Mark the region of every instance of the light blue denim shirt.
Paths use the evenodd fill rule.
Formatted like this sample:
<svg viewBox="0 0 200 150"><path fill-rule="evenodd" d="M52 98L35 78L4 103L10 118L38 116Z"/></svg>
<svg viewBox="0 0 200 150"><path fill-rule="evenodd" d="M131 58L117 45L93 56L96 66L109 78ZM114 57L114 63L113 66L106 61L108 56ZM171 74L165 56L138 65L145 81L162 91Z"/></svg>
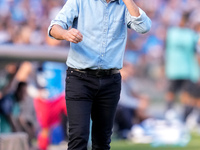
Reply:
<svg viewBox="0 0 200 150"><path fill-rule="evenodd" d="M127 27L133 29L137 32L141 33L145 33L149 31L151 27L151 20L147 16L145 12L140 8L140 16L138 17L131 16L122 0L113 0L109 3L106 2L106 0L68 0L56 17L51 23L49 27L48 32L49 33L53 25L57 24L61 26L67 30L70 26L77 29L81 32L83 36L83 41L77 44L70 43L70 48L67 61L67 65L70 67L80 69L84 69L88 68L93 69L121 69L123 65L123 57L126 43L127 35ZM52 36L49 34L50 38Z"/></svg>

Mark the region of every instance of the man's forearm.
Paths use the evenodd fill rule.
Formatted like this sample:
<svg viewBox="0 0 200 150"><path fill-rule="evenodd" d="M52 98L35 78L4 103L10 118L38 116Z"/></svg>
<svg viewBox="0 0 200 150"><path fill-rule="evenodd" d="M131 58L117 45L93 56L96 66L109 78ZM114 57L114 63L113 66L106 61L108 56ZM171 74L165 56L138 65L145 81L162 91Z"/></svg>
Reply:
<svg viewBox="0 0 200 150"><path fill-rule="evenodd" d="M59 25L53 25L53 27L51 29L49 34L51 35L49 36L53 36L55 39L60 40L65 40L71 42L76 43L76 44L82 41L83 37L81 33L76 29L72 28L68 30L64 29Z"/></svg>
<svg viewBox="0 0 200 150"><path fill-rule="evenodd" d="M123 0L123 1L125 4L131 16L135 16L136 17L140 16L139 8L138 7L133 0Z"/></svg>
<svg viewBox="0 0 200 150"><path fill-rule="evenodd" d="M54 37L55 39L60 40L64 40L64 37L63 36L66 31L67 30L63 29L60 25L53 25L53 26L50 31L50 35Z"/></svg>

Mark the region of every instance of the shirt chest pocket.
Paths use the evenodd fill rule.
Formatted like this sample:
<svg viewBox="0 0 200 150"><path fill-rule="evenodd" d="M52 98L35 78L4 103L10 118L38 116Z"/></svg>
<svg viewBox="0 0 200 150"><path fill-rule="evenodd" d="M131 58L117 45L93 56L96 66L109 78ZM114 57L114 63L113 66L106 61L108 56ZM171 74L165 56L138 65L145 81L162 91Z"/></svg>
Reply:
<svg viewBox="0 0 200 150"><path fill-rule="evenodd" d="M125 29L126 31L126 26L125 19L123 18L113 18L111 23L110 30L111 35L112 39L121 39L125 38L126 33Z"/></svg>

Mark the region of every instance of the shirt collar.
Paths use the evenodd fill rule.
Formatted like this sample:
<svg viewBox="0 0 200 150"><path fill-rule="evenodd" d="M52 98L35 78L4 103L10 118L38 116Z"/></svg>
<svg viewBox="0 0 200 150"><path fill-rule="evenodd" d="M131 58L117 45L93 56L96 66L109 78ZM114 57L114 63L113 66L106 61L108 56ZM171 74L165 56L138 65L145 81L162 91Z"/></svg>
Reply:
<svg viewBox="0 0 200 150"><path fill-rule="evenodd" d="M113 1L117 1L119 5L120 3L121 5L121 0L110 0ZM107 0L102 0L105 1ZM94 0L96 1L98 0Z"/></svg>
<svg viewBox="0 0 200 150"><path fill-rule="evenodd" d="M110 0L113 1L117 1L120 5L120 0Z"/></svg>

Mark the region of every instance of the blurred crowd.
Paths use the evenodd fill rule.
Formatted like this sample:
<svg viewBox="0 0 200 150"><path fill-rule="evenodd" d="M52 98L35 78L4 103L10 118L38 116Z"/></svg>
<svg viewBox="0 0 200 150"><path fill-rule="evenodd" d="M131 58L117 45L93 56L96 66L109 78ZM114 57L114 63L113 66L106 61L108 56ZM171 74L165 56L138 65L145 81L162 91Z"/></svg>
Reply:
<svg viewBox="0 0 200 150"><path fill-rule="evenodd" d="M189 20L187 26L195 30L200 21L199 16L200 18L200 10L198 9L200 5L200 1L198 0L191 1L187 0L175 0L177 1L169 0L154 0L150 3L143 0L137 1L138 5L142 7L150 17L152 21L152 27L150 31L146 34L141 36L133 31L129 30L129 36L126 49L127 51L127 58L125 54L125 59L131 61L135 64L140 65L140 69L144 73L139 75L145 75L149 76L153 79L163 78L163 69L158 69L157 66L163 66L164 64L167 32L170 27L179 25L182 16L185 12L189 12L190 14Z"/></svg>
<svg viewBox="0 0 200 150"><path fill-rule="evenodd" d="M1 0L0 5L0 21L1 19L0 28L0 44L8 43L15 44L27 44L42 45L46 44L51 45L57 45L62 44L58 41L49 39L47 35L47 28L49 25L50 21L54 18L56 14L61 8L65 2L64 0L57 0L59 1L49 0ZM62 45L68 45L66 43Z"/></svg>
<svg viewBox="0 0 200 150"><path fill-rule="evenodd" d="M65 46L69 46L69 43L64 41L58 41L51 39L47 36L47 28L51 21L62 7L66 0L5 0L1 0L0 5L0 44L10 43L11 44L30 44L43 45L45 44L54 46L57 45ZM138 61L137 55L142 55L146 54L152 58L157 58L162 57L165 46L166 31L169 27L174 25L178 25L181 18L182 13L186 11L191 12L191 16L189 22L189 27L194 28L196 23L200 22L199 12L199 8L200 4L199 0L195 0L191 1L187 0L153 0L150 4L144 0L135 0L138 6L142 7L151 19L153 24L151 31L147 34L143 35L139 35L133 31L129 30L129 34L127 46L127 50L135 51L134 52L137 58L131 61Z"/></svg>
<svg viewBox="0 0 200 150"><path fill-rule="evenodd" d="M133 31L128 29L128 36L124 60L124 69L121 70L122 78L122 92L117 113L116 124L118 124L119 136L123 138L127 138L126 131L131 129L134 124L139 124L144 120L151 117L147 113L149 102L151 95L137 91L134 86L139 85L137 80L147 78L154 82L154 88L158 91L167 90L167 78L165 72L166 66L166 51L168 30L172 27L179 27L183 14L188 13L189 15L185 26L193 30L195 34L200 35L200 0L153 0L149 1L141 0L134 0L145 11L152 21L152 28L147 34L141 35ZM14 99L15 103L0 102L1 107L6 106L1 110L7 114L7 118L12 122L9 113L19 117L17 121L21 123L21 127L15 127L15 123L11 124L11 127L5 130L12 131L26 131L29 136L29 141L35 138L37 133L41 150L47 148L48 143L57 143L63 139L67 139L67 135L58 135L66 130L67 114L65 108L63 108L64 96L63 97L64 88L65 64L58 64L51 62L37 63L39 62L21 62L23 63L6 64L0 72L0 99ZM47 34L47 29L51 21L62 7L67 0L0 0L0 44L43 45L69 47L69 42L65 41L60 41L49 38ZM29 99L26 105L23 103L19 108L22 99ZM49 138L51 134L58 137L57 139ZM20 107L21 107L25 115L20 115ZM46 110L54 107L51 112ZM54 111L55 116L49 116ZM25 108L31 104L34 108L31 107ZM29 94L29 98L23 98ZM44 116L49 119L44 120ZM167 96L169 97L169 92Z"/></svg>
<svg viewBox="0 0 200 150"><path fill-rule="evenodd" d="M1 0L0 5L0 44L8 43L15 44L33 44L40 45L47 44L58 45L60 44L64 46L69 44L56 41L52 42L47 36L47 28L50 22L55 16L62 7L66 0L8 0ZM136 50L142 49L144 53L149 53L153 57L157 57L160 55L159 51L164 49L165 32L168 27L173 25L177 25L181 18L181 14L185 11L191 11L193 15L191 16L190 25L192 28L195 23L199 21L199 0L195 0L191 1L187 0L175 0L177 1L169 0L153 0L150 4L144 0L136 0L139 6L141 6L152 20L153 24L151 32L144 36L137 35L134 31L129 31L129 41L127 45L127 49ZM139 42L137 42L130 42L135 40ZM153 51L157 52L155 55ZM133 44L137 43L137 45Z"/></svg>
<svg viewBox="0 0 200 150"><path fill-rule="evenodd" d="M154 78L162 78L162 69L158 69L156 66L163 63L165 47L166 36L167 30L169 27L178 25L182 15L185 12L191 12L190 18L188 23L189 27L195 29L195 25L200 22L200 10L198 9L200 5L200 0L194 0L191 1L187 0L154 0L150 3L143 0L134 0L142 8L143 8L148 15L152 21L152 28L150 32L142 36L138 34L134 31L129 30L126 51L127 49L127 54L125 57L125 59L139 65L143 73L139 75L148 75ZM47 34L47 29L51 21L62 7L66 0L1 0L0 5L0 44L28 44L39 45L62 46L69 46L69 42L64 41L60 41L49 38Z"/></svg>

